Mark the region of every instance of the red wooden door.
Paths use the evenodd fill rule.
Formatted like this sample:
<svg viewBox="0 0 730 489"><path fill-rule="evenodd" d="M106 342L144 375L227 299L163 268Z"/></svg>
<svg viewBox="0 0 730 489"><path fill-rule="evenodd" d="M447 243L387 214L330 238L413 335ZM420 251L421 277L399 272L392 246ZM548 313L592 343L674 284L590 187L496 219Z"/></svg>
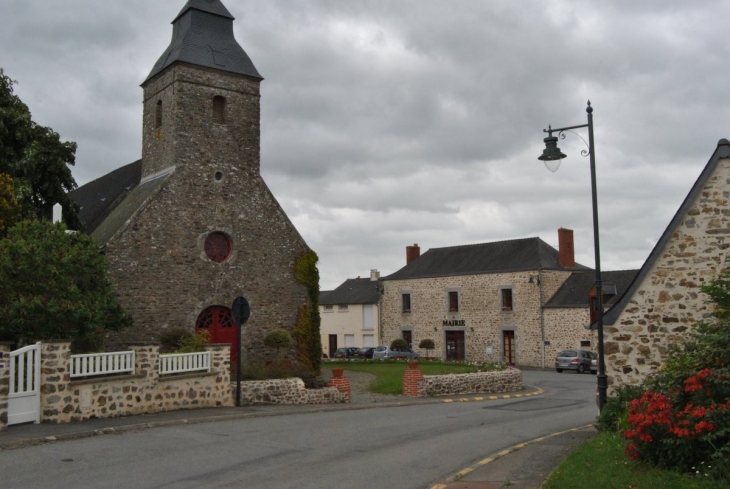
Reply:
<svg viewBox="0 0 730 489"><path fill-rule="evenodd" d="M212 306L205 309L198 317L196 324L196 331L201 330L209 331L208 332L211 343L231 343L231 370L235 372L236 368L237 348L236 349L237 334L236 325L232 317L231 310L223 306Z"/></svg>
<svg viewBox="0 0 730 489"><path fill-rule="evenodd" d="M465 335L463 331L445 331L446 355L446 360L465 360Z"/></svg>

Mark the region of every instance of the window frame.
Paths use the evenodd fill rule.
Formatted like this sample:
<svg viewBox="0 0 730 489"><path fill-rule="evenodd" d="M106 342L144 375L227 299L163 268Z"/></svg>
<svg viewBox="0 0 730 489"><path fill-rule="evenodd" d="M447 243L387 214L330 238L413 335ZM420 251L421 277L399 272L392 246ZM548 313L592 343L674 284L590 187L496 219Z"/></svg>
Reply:
<svg viewBox="0 0 730 489"><path fill-rule="evenodd" d="M500 311L504 313L509 313L514 312L515 308L514 293L514 288L510 286L499 287L499 301ZM509 306L506 305L506 302L509 302Z"/></svg>
<svg viewBox="0 0 730 489"><path fill-rule="evenodd" d="M447 302L447 313L459 313L461 305L461 295L460 290L456 289L446 290Z"/></svg>
<svg viewBox="0 0 730 489"><path fill-rule="evenodd" d="M409 290L408 292L401 292L401 313L406 314L408 314L412 313L412 294ZM406 295L408 298L408 306L406 309L406 299L405 301Z"/></svg>

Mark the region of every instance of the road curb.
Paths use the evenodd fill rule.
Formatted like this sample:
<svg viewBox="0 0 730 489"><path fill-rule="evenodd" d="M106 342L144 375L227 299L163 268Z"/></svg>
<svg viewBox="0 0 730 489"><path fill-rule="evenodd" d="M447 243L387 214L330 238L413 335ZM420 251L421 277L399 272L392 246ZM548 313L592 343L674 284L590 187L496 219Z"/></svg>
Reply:
<svg viewBox="0 0 730 489"><path fill-rule="evenodd" d="M578 427L549 434L524 442L512 446L497 452L491 454L485 458L457 472L440 483L429 487L432 489L448 489L450 483L456 482L469 474L482 467L496 461L505 456L515 452L529 445L541 442L551 438L573 432L592 428L594 424L589 424Z"/></svg>

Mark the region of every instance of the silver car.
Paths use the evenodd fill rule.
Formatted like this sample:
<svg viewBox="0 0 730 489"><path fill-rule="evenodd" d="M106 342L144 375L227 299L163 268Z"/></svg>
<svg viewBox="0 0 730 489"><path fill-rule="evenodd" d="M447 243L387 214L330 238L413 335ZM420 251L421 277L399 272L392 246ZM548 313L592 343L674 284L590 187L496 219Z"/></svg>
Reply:
<svg viewBox="0 0 730 489"><path fill-rule="evenodd" d="M560 373L564 370L573 370L580 374L591 370L592 361L595 357L595 353L587 350L566 350L559 353L555 359L555 367L557 372Z"/></svg>
<svg viewBox="0 0 730 489"><path fill-rule="evenodd" d="M373 355L373 359L385 360L390 359L416 359L420 356L409 348L401 349L393 349L389 346L379 346L374 349Z"/></svg>

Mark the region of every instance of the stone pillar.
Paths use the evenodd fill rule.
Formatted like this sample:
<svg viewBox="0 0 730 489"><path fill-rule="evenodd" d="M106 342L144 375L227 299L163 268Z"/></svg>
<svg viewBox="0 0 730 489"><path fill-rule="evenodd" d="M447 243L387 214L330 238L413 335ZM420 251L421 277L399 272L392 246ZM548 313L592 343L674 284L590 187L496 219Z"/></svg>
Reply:
<svg viewBox="0 0 730 489"><path fill-rule="evenodd" d="M8 415L9 376L9 357L11 342L0 342L0 431L7 429Z"/></svg>
<svg viewBox="0 0 730 489"><path fill-rule="evenodd" d="M76 408L70 387L70 354L71 342L67 340L41 340L41 375L40 386L41 398L40 402L41 410L41 422L51 422L55 423L62 422L61 417L73 412Z"/></svg>
<svg viewBox="0 0 730 489"><path fill-rule="evenodd" d="M144 391L139 394L143 399L143 404L146 406L153 402L153 396L157 389L157 384L159 379L160 359L159 349L160 345L156 342L137 342L128 344L128 349L135 351L135 375L142 375L146 377L141 386Z"/></svg>
<svg viewBox="0 0 730 489"><path fill-rule="evenodd" d="M345 394L345 402L350 402L351 398L351 389L348 378L344 376L344 369L340 368L332 368L332 376L328 382L328 386L335 387L341 393Z"/></svg>
<svg viewBox="0 0 730 489"><path fill-rule="evenodd" d="M230 354L231 344L225 343L221 344L210 344L206 346L206 351L211 352L211 372L216 373L215 384L216 396L220 398L224 406L231 406L235 404L234 395L235 397L235 388L231 383L230 360ZM229 395L224 392L227 391Z"/></svg>
<svg viewBox="0 0 730 489"><path fill-rule="evenodd" d="M419 384L424 378L418 366L418 361L409 361L407 370L405 371L402 382L402 394L409 397L419 397Z"/></svg>

